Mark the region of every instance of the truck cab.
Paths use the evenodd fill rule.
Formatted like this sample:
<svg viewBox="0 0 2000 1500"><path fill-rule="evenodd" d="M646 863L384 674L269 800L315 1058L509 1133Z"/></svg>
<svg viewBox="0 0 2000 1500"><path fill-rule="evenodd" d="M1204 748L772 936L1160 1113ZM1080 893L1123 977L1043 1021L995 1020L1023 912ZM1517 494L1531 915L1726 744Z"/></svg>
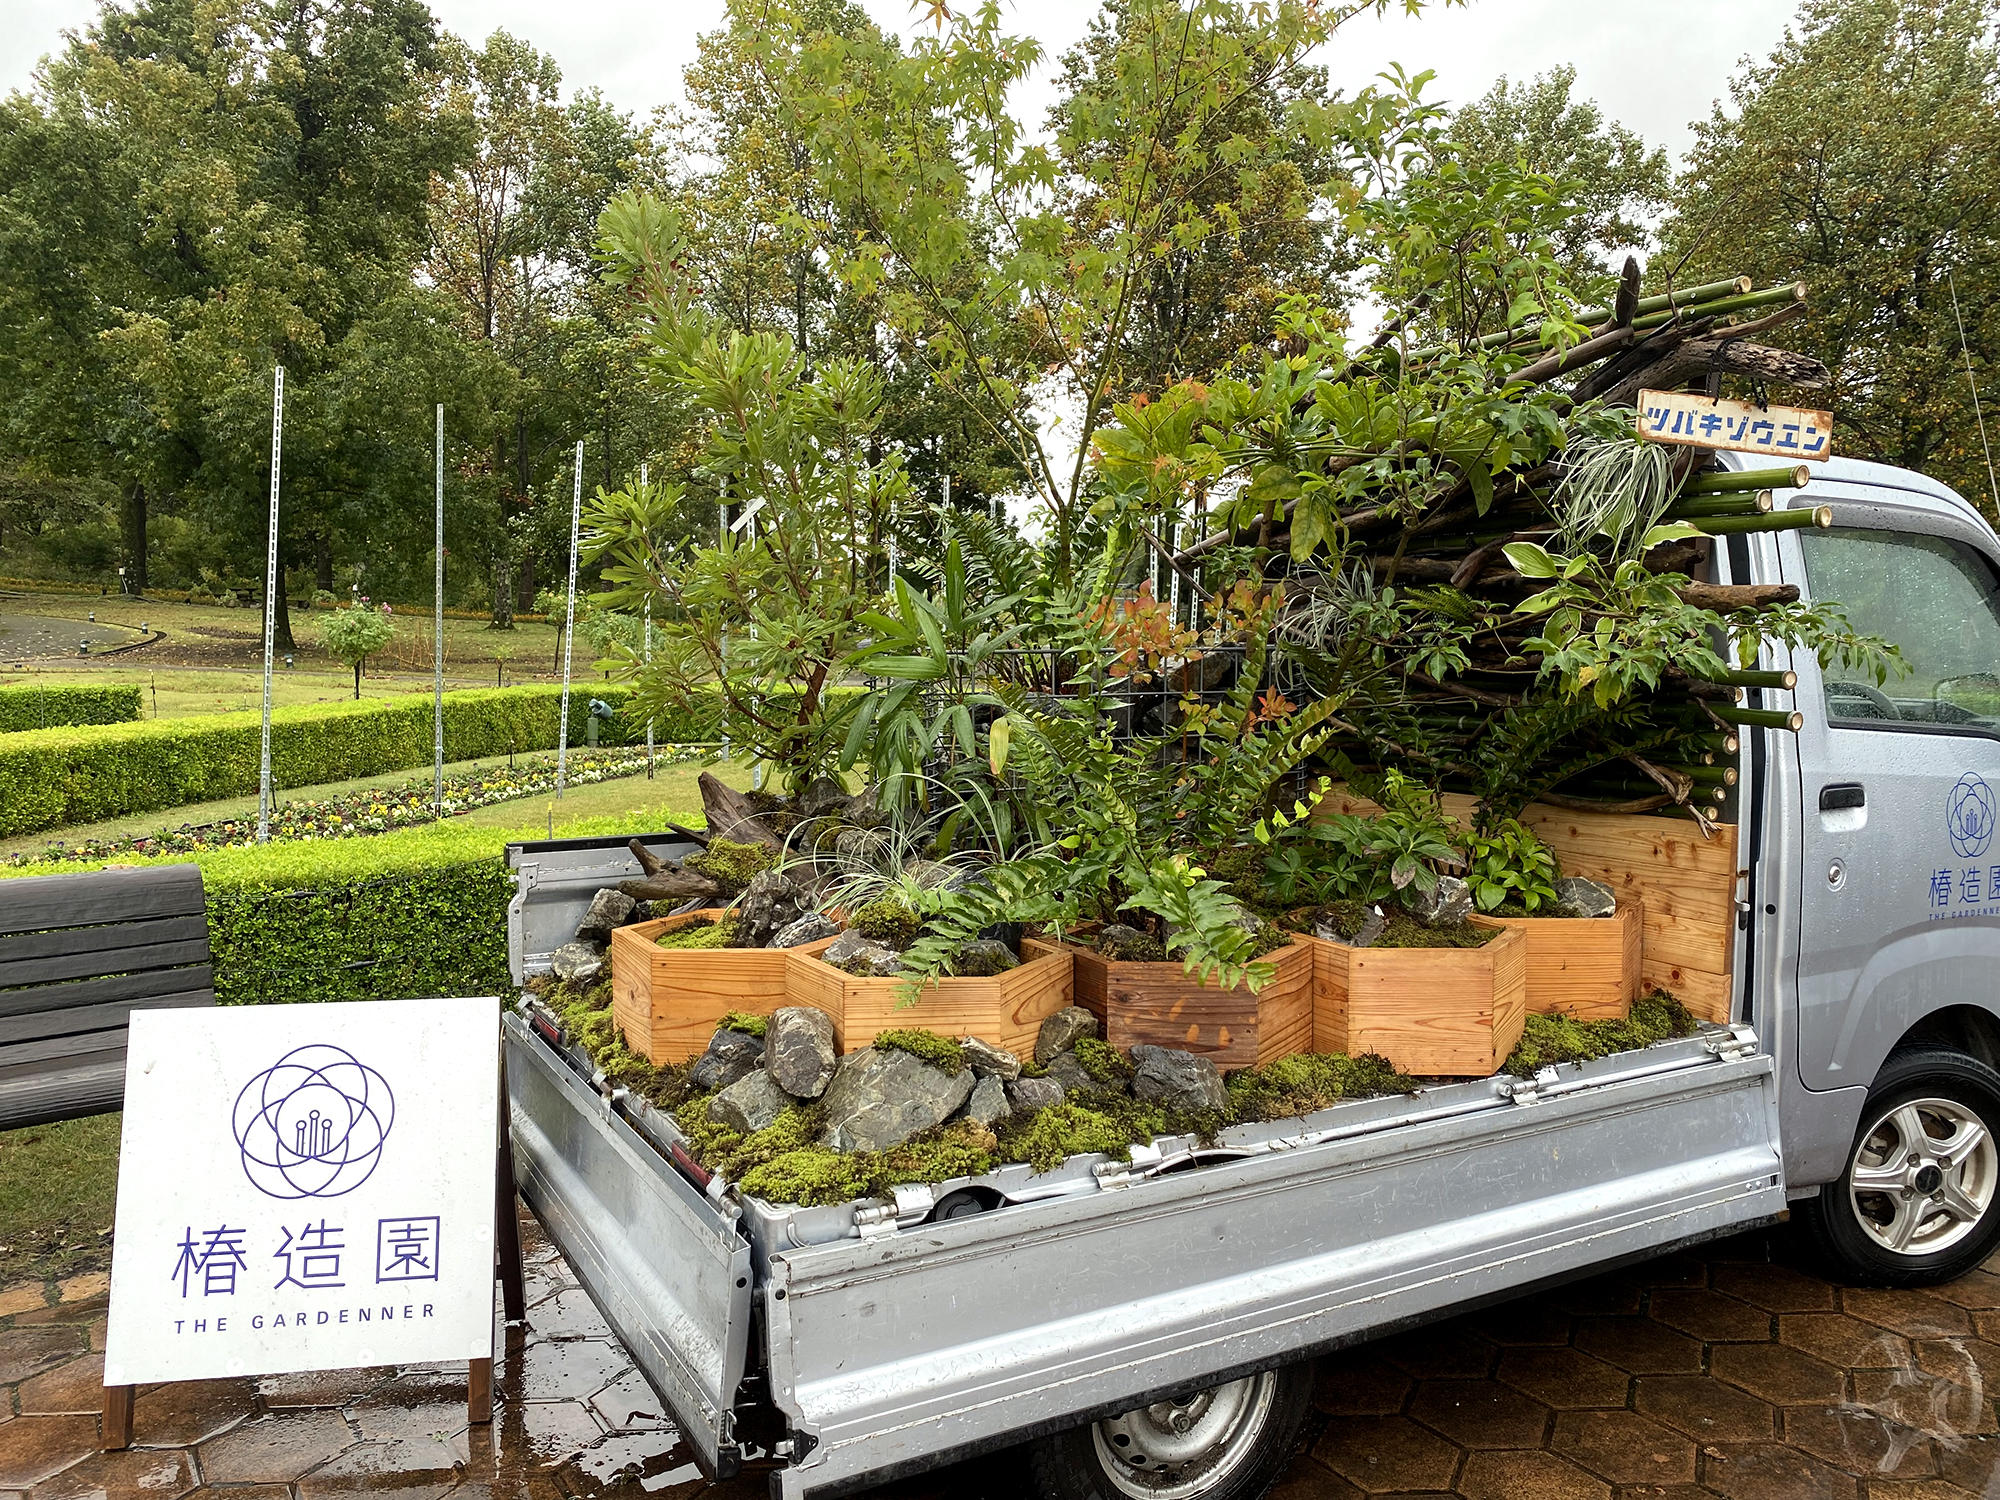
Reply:
<svg viewBox="0 0 2000 1500"><path fill-rule="evenodd" d="M1903 1284L1950 1278L1985 1256L1994 1241L2000 1075L2000 903L1996 808L2000 808L2000 544L1978 511L1942 484L1887 465L1835 459L1815 466L1805 500L1832 508L1833 526L1731 538L1716 563L1723 581L1796 585L1805 603L1837 601L1854 628L1897 646L1903 667L1882 684L1848 665L1780 651L1770 661L1797 674L1795 691L1763 690L1761 706L1797 709L1802 727L1745 736L1738 1015L1753 1024L1777 1060L1784 1167L1789 1190L1823 1247L1851 1276Z"/></svg>

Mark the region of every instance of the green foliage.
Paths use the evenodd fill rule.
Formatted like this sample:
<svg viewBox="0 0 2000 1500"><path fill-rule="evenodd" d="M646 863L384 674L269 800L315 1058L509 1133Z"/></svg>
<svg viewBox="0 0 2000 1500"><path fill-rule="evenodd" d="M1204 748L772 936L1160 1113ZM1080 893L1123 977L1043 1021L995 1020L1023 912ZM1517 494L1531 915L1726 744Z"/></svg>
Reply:
<svg viewBox="0 0 2000 1500"><path fill-rule="evenodd" d="M686 865L716 882L725 896L735 896L747 888L756 875L774 867L778 861L777 851L764 844L744 843L718 838L711 841L706 849L684 861Z"/></svg>
<svg viewBox="0 0 2000 1500"><path fill-rule="evenodd" d="M1275 812L1253 828L1253 836L1267 846L1266 876L1277 899L1284 905L1313 901L1378 902L1401 890L1428 891L1435 887L1440 868L1461 863L1456 834L1433 790L1392 768L1376 778L1358 778L1382 806L1374 817L1315 810L1332 783L1323 778L1289 813Z"/></svg>
<svg viewBox="0 0 2000 1500"><path fill-rule="evenodd" d="M258 787L260 723L253 714L229 714L26 732L0 740L0 835L16 834L251 793ZM347 780L431 763L433 752L433 710L429 697L412 694L384 700L279 708L272 712L273 785L284 788ZM445 757L453 762L556 747L561 693L556 687L528 687L452 691L445 695ZM656 726L667 741L711 739L715 728L715 700L695 703L694 712ZM593 695L621 704L630 696L625 690L600 686L572 691L570 723L575 736Z"/></svg>
<svg viewBox="0 0 2000 1500"><path fill-rule="evenodd" d="M1686 257L1688 283L1748 271L1763 285L1801 279L1811 288L1810 311L1784 329L1785 345L1823 360L1832 374L1829 386L1773 398L1837 411L1842 453L1911 467L1948 483L1991 513L1993 501L1974 405L2000 358L2000 68L1991 6L1979 0L1802 0L1794 22L1766 57L1746 58L1729 92L1694 129L1695 135L1661 239L1668 257ZM1747 383L1728 377L1723 394L1750 396ZM1960 343L1960 315L1975 377Z"/></svg>
<svg viewBox="0 0 2000 1500"><path fill-rule="evenodd" d="M0 734L58 726L80 726L138 721L141 709L141 688L132 684L75 684L48 686L27 684L0 687Z"/></svg>
<svg viewBox="0 0 2000 1500"><path fill-rule="evenodd" d="M318 869L308 883L221 887L208 878L207 909L218 1000L225 1004L262 1004L446 995L503 994L510 990L505 918L514 883L503 861L494 858L370 876L368 855L381 840L315 847Z"/></svg>
<svg viewBox="0 0 2000 1500"><path fill-rule="evenodd" d="M1531 830L1510 817L1496 821L1490 829L1469 834L1466 848L1467 878L1479 909L1490 912L1512 900L1531 914L1555 901L1554 883L1559 873L1556 858Z"/></svg>
<svg viewBox="0 0 2000 1500"><path fill-rule="evenodd" d="M1413 1092L1417 1081L1397 1070L1389 1060L1373 1052L1356 1056L1308 1053L1292 1055L1258 1067L1230 1071L1225 1080L1230 1110L1237 1119L1261 1121L1303 1116L1345 1099Z"/></svg>
<svg viewBox="0 0 2000 1500"><path fill-rule="evenodd" d="M334 610L321 626L321 645L347 664L358 666L388 643L395 634L394 621L387 606L372 607L365 601L358 600L350 605Z"/></svg>
<svg viewBox="0 0 2000 1500"><path fill-rule="evenodd" d="M967 1066L962 1048L958 1042L921 1028L905 1028L883 1031L877 1035L872 1044L879 1049L903 1051L951 1075L959 1074Z"/></svg>
<svg viewBox="0 0 2000 1500"><path fill-rule="evenodd" d="M886 895L858 907L853 913L849 925L863 936L900 952L909 946L922 926L922 917L895 895Z"/></svg>
<svg viewBox="0 0 2000 1500"><path fill-rule="evenodd" d="M1520 1042L1505 1063L1504 1071L1531 1078L1540 1068L1554 1064L1585 1061L1619 1052L1639 1049L1663 1040L1691 1035L1698 1028L1694 1019L1679 1000L1666 991L1657 990L1635 1002L1628 1018L1586 1021L1559 1015L1529 1014Z"/></svg>

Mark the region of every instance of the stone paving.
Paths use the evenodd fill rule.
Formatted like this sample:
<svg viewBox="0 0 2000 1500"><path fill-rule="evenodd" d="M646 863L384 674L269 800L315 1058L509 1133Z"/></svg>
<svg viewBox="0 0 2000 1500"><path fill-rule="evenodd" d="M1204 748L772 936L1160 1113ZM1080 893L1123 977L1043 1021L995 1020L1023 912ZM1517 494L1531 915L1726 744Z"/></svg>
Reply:
<svg viewBox="0 0 2000 1500"><path fill-rule="evenodd" d="M2000 1376L2000 1275L1986 1269L1931 1293L1843 1289L1799 1268L1788 1240L1757 1235L1626 1269L1339 1354L1322 1362L1313 1424L1273 1494L1276 1500L1349 1500L1361 1496L1453 1496L1474 1500L1937 1500L2000 1495L2000 1437L1986 1375ZM406 1500L593 1500L611 1490L669 1500L748 1500L768 1493L764 1474L705 1486L650 1389L532 1221L524 1218L530 1321L497 1343L495 1420L491 1429L467 1427L463 1367L409 1367L142 1388L135 1406L135 1448L115 1455L98 1452L106 1288L103 1276L0 1289L0 1500L320 1500L374 1493ZM876 1491L877 1500L1001 1500L1024 1492L1018 1464L998 1455Z"/></svg>

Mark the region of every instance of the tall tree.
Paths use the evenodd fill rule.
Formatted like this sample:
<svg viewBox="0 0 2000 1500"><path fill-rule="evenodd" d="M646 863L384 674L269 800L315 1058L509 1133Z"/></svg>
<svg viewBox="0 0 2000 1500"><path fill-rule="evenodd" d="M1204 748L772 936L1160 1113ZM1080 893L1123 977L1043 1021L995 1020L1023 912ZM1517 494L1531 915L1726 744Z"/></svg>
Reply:
<svg viewBox="0 0 2000 1500"><path fill-rule="evenodd" d="M1650 247L1653 229L1671 202L1672 171L1667 155L1615 120L1608 120L1596 102L1574 99L1575 68L1561 65L1523 85L1502 76L1485 95L1453 113L1448 129L1459 159L1476 173L1492 165L1516 166L1557 179L1563 185L1564 217L1546 226L1562 262L1584 282L1605 271L1616 253Z"/></svg>
<svg viewBox="0 0 2000 1500"><path fill-rule="evenodd" d="M1813 393L1807 403L1834 408L1840 450L1924 471L1993 506L1965 359L1990 410L2000 406L2000 181L2000 56L1995 53L1993 0L1806 0L1793 27L1768 58L1747 64L1732 83L1732 105L1700 123L1664 237L1667 254L1686 261L1682 281L1745 271L1763 281L1801 279L1811 288L1811 310L1787 333L1790 346L1820 357L1833 373L1832 389ZM1954 286L1964 324L1964 349L1953 304Z"/></svg>

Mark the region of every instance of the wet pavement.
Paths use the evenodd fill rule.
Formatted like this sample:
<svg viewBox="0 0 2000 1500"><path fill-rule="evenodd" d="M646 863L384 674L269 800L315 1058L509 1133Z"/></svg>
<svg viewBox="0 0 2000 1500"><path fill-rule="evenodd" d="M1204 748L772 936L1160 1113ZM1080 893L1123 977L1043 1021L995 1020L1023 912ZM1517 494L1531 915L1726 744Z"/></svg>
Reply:
<svg viewBox="0 0 2000 1500"><path fill-rule="evenodd" d="M2000 1439L1985 1375L2000 1375L2000 1276L1988 1269L1926 1293L1838 1288L1801 1267L1788 1238L1754 1235L1632 1267L1337 1355L1322 1362L1313 1423L1273 1495L1278 1500L1348 1500L1359 1495L1456 1496L1469 1500L1955 1500L2000 1494ZM106 1291L102 1276L0 1288L0 1500L221 1500L307 1500L367 1494L410 1500L658 1496L665 1500L745 1500L768 1493L763 1474L705 1486L650 1389L531 1219L523 1219L530 1307L528 1327L497 1341L495 1423L467 1427L463 1366L424 1366L143 1387L135 1405L135 1447L120 1454L98 1452ZM879 1500L996 1500L1024 1493L1017 1464L997 1455L874 1492Z"/></svg>

